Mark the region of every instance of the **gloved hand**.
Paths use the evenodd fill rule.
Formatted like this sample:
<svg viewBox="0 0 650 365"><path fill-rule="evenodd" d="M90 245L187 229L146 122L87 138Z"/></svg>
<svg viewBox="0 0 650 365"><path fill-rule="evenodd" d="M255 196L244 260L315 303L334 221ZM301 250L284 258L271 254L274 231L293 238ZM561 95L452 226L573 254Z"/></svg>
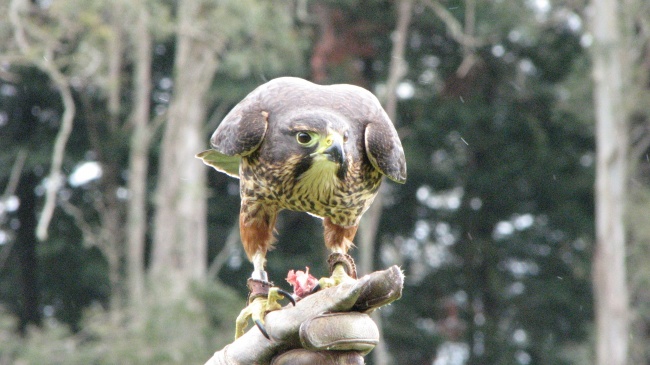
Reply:
<svg viewBox="0 0 650 365"><path fill-rule="evenodd" d="M317 292L299 301L295 307L290 306L268 313L265 318L266 329L272 341L267 340L255 326L244 335L214 354L205 365L307 365L364 364L363 356L372 350L379 340L378 329L367 313L400 298L403 284L403 274L396 265L386 270L375 272L365 276L353 283L346 283Z"/></svg>
<svg viewBox="0 0 650 365"><path fill-rule="evenodd" d="M350 364L364 364L363 356L372 350L379 341L379 334L377 326L367 314L356 312L340 312L316 316L304 322L300 327L299 332L302 348L292 350L279 354L273 358L270 365L321 365Z"/></svg>

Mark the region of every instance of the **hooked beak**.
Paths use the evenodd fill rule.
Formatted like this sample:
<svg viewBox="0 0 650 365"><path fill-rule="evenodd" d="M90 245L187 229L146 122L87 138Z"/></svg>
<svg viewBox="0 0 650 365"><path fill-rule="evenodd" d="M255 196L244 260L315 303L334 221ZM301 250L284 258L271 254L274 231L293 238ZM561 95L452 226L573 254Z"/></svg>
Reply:
<svg viewBox="0 0 650 365"><path fill-rule="evenodd" d="M341 166L345 165L345 151L343 148L343 137L339 134L335 132L332 132L325 137L318 149L310 155L314 157L317 155L321 155L325 156L328 160L333 162Z"/></svg>
<svg viewBox="0 0 650 365"><path fill-rule="evenodd" d="M324 145L325 149L322 153L326 156L328 160L336 163L341 166L345 164L345 156L343 142L343 138L337 133L331 133L326 137L324 141Z"/></svg>
<svg viewBox="0 0 650 365"><path fill-rule="evenodd" d="M344 146L344 138L338 133L334 132L330 132L326 138L322 139L316 151L310 155L312 158L316 158L321 161L326 160L335 163L338 167L336 175L339 179L343 180L347 174L347 163Z"/></svg>

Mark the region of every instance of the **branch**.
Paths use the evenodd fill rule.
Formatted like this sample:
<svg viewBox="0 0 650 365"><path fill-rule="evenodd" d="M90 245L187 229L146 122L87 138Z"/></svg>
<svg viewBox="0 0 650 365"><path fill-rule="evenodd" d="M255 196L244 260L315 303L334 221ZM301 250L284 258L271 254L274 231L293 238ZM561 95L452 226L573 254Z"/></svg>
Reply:
<svg viewBox="0 0 650 365"><path fill-rule="evenodd" d="M40 67L46 72L60 91L64 110L62 118L61 126L55 140L50 173L46 187L46 201L41 215L38 222L36 233L37 238L41 241L47 240L48 235L48 229L56 204L56 195L59 189L62 176L61 169L66 145L72 130L73 122L76 110L70 87L65 77L53 63L53 52L49 48Z"/></svg>
<svg viewBox="0 0 650 365"><path fill-rule="evenodd" d="M120 8L121 2L114 2L110 12L111 13L110 28L110 35L108 45L108 75L109 79L108 88L108 127L112 133L118 130L121 106L121 77L124 47L123 42L124 35L121 29L119 15L122 9Z"/></svg>
<svg viewBox="0 0 650 365"><path fill-rule="evenodd" d="M76 226L80 229L84 238L84 242L92 246L98 245L98 241L97 235L94 231L91 225L84 219L82 210L65 200L61 200L61 206L64 212L71 216L75 222Z"/></svg>
<svg viewBox="0 0 650 365"><path fill-rule="evenodd" d="M322 290L299 301L295 307L288 306L276 311L268 313L265 318L265 327L272 340L267 340L255 326L241 337L214 354L214 355L205 365L222 365L269 364L273 357L288 350L304 348L311 351L325 351L336 354L336 350L328 351L329 343L323 349L313 345L318 341L308 342L305 337L322 339L329 336L328 340L332 341L332 330L343 336L354 337L357 332L355 328L333 328L332 324L338 323L333 315L328 327L328 319L320 316L324 313L331 313L354 312L367 313L401 298L404 277L401 271L396 265L388 269L364 276L354 283L345 283L338 286ZM300 330L318 316L323 326L316 326L310 331ZM372 344L366 344L366 350L372 349ZM335 349L344 350L336 345L332 345Z"/></svg>
<svg viewBox="0 0 650 365"><path fill-rule="evenodd" d="M12 167L8 183L5 190L0 198L0 200L4 200L9 197L14 195L19 182L22 172L27 156L27 151L24 149L19 149L16 159ZM13 246L14 240L12 239L2 247L2 249L0 252L0 271L2 270L8 258Z"/></svg>
<svg viewBox="0 0 650 365"><path fill-rule="evenodd" d="M650 133L645 133L636 143L631 146L631 153L632 161L637 161L642 158L644 154L648 154L646 152L650 146Z"/></svg>
<svg viewBox="0 0 650 365"><path fill-rule="evenodd" d="M150 143L150 141L161 128L167 120L169 116L168 110L160 114L155 116L152 121L148 124L146 128L146 132L143 138L146 138L146 143Z"/></svg>
<svg viewBox="0 0 650 365"><path fill-rule="evenodd" d="M26 11L28 4L26 1L16 0L12 0L9 10L9 17L13 27L14 31L14 38L19 49L25 55L30 53L31 48L27 40L25 29L20 17L20 11Z"/></svg>
<svg viewBox="0 0 650 365"><path fill-rule="evenodd" d="M213 260L210 265L206 277L208 280L212 280L216 278L219 273L227 260L236 248L239 242L240 238L239 223L238 219L231 229L228 235L224 246L221 250Z"/></svg>
<svg viewBox="0 0 650 365"><path fill-rule="evenodd" d="M473 36L475 28L475 0L466 0L465 23L465 30L459 21L443 6L436 0L423 0L424 5L432 9L437 16L442 20L445 25L450 36L463 47L464 58L456 72L459 77L464 77L471 69L476 62L477 58L473 50L486 42Z"/></svg>
<svg viewBox="0 0 650 365"><path fill-rule="evenodd" d="M39 219L36 231L37 238L41 241L47 239L49 226L56 204L56 195L59 189L62 176L61 169L66 145L71 131L76 110L69 83L54 62L54 52L52 44L48 44L42 56L38 56L28 41L24 25L20 13L22 11L26 11L29 4L23 0L12 0L9 17L14 29L14 37L19 48L23 55L33 58L31 62L48 75L60 92L64 110L60 129L56 138L52 158L51 169L46 186L46 198L42 213Z"/></svg>
<svg viewBox="0 0 650 365"><path fill-rule="evenodd" d="M27 156L27 152L25 148L21 148L18 152L14 163L12 167L8 183L0 199L3 200L14 194L18 185Z"/></svg>
<svg viewBox="0 0 650 365"><path fill-rule="evenodd" d="M465 47L475 48L480 46L485 42L465 33L461 24L447 9L436 0L422 0L424 4L433 10L434 12L445 24L450 36L457 42ZM470 25L473 29L473 24Z"/></svg>
<svg viewBox="0 0 650 365"><path fill-rule="evenodd" d="M386 111L390 119L395 123L396 119L397 97L396 92L397 86L405 74L407 69L407 65L404 59L406 43L407 43L408 30L412 14L412 10L413 0L403 0L398 3L397 25L395 31L395 36L391 53L391 60L388 79L385 106Z"/></svg>

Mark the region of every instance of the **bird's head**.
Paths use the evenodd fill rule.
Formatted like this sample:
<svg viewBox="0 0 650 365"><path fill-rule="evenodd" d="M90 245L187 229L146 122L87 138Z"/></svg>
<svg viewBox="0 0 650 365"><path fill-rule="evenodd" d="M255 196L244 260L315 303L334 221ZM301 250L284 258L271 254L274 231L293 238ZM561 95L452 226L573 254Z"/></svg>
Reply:
<svg viewBox="0 0 650 365"><path fill-rule="evenodd" d="M312 128L300 127L295 129L295 142L302 151L303 159L301 165L297 172L301 175L308 171L312 174L333 173L340 179L344 179L347 172L347 165L346 144L348 140L348 131L340 132L331 128L314 129Z"/></svg>

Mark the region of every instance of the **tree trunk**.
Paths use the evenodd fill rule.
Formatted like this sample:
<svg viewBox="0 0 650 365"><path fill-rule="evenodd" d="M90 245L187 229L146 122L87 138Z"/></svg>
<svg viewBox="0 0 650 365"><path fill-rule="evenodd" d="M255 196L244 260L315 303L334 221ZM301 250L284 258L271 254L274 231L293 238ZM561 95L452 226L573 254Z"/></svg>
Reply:
<svg viewBox="0 0 650 365"><path fill-rule="evenodd" d="M205 186L206 168L193 156L206 145L201 129L206 115L205 97L218 65L217 56L222 46L213 42L213 38L201 32L203 0L182 0L178 6L178 28L175 61L174 95L170 105L169 114L162 141L155 221L156 228L152 253L151 274L156 286L163 288L169 299L180 298L186 295L191 281L204 278L206 270L207 239Z"/></svg>
<svg viewBox="0 0 650 365"><path fill-rule="evenodd" d="M98 151L98 159L102 166L103 174L101 185L103 203L96 208L100 216L101 223L100 234L100 246L109 264L109 277L111 285L111 298L112 318L115 322L119 321L120 309L124 307L125 291L123 278L124 236L124 205L117 197L117 191L120 186L120 179L121 167L110 152L110 147L103 142ZM110 24L111 28L111 36L107 47L108 55L108 76L111 81L108 91L108 128L109 138L115 138L121 122L121 82L124 52L123 33L120 16L121 10L119 2L113 5ZM105 137L99 140L104 141Z"/></svg>
<svg viewBox="0 0 650 365"><path fill-rule="evenodd" d="M20 227L16 232L16 237L15 250L20 270L20 281L18 285L22 290L20 291L19 310L19 316L18 330L21 335L27 335L27 327L29 324L40 325L42 317L39 305L38 258L36 250L38 240L35 235L35 228L37 223L35 213L32 208L36 205L37 199L34 192L39 180L32 172L28 172L22 177L17 193L21 203L17 215L20 223Z"/></svg>
<svg viewBox="0 0 650 365"><path fill-rule="evenodd" d="M592 0L593 9L592 30L594 35L593 74L595 83L594 98L596 117L597 164L595 193L596 207L596 244L593 268L593 277L597 334L596 355L598 365L626 365L628 350L628 323L629 313L626 277L625 246L626 239L624 221L626 194L628 151L629 139L622 93L623 78L621 33L618 21L619 13L617 0Z"/></svg>
<svg viewBox="0 0 650 365"><path fill-rule="evenodd" d="M149 150L151 139L151 132L148 127L150 116L150 107L152 48L152 37L149 28L149 13L144 4L140 4L139 16L132 35L135 51L134 109L131 119L133 131L130 145L128 189L130 193L128 204L127 243L128 247L126 253L128 276L128 288L130 308L136 312L136 318L140 318L140 308L144 298L144 257L147 226L147 182Z"/></svg>

